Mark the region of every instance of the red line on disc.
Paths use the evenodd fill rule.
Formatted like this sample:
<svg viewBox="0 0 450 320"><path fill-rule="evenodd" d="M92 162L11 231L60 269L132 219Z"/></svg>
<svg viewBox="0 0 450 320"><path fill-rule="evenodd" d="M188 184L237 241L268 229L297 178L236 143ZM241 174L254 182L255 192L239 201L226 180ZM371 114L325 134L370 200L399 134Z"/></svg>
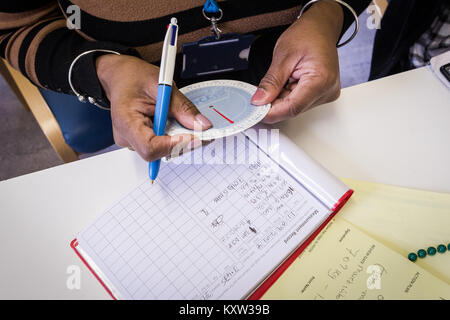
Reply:
<svg viewBox="0 0 450 320"><path fill-rule="evenodd" d="M223 117L225 119L231 123L232 124L235 122L231 120L221 113L215 108L213 108L213 110Z"/></svg>

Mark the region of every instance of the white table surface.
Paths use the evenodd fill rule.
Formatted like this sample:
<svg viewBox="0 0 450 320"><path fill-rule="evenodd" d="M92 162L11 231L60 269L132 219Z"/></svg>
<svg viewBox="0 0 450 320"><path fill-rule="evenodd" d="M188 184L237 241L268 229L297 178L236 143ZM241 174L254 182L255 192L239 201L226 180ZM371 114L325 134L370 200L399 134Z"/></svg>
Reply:
<svg viewBox="0 0 450 320"><path fill-rule="evenodd" d="M428 69L424 68L376 81L345 89L337 101L317 108L277 126L302 148L337 176L354 179L450 193L450 94ZM101 212L147 175L147 165L128 149L123 149L5 181L0 182L0 299L28 298L33 299L104 299L109 297L96 280L69 247L70 241ZM66 271L69 266L79 266L81 271L81 290L69 290L66 285L68 275Z"/></svg>
<svg viewBox="0 0 450 320"><path fill-rule="evenodd" d="M440 192L450 192L450 92L426 67L379 80L344 89L339 99L335 102L314 109L297 118L278 125L281 130L311 156L337 176L374 182Z"/></svg>

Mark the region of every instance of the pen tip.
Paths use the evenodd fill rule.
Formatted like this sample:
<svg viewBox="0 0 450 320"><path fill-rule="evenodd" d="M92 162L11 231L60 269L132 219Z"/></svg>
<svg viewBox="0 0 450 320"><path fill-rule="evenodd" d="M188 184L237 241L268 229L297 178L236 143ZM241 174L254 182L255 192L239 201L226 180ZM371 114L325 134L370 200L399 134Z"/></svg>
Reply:
<svg viewBox="0 0 450 320"><path fill-rule="evenodd" d="M154 184L154 180L151 180L151 183Z"/></svg>

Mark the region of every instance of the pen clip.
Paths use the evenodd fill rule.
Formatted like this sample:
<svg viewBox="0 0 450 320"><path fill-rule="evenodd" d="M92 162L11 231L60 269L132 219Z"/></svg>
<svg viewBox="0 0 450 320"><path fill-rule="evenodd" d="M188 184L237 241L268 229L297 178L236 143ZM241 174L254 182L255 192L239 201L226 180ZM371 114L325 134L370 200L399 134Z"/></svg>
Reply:
<svg viewBox="0 0 450 320"><path fill-rule="evenodd" d="M176 18L172 18L170 23L168 26L165 37L162 52L161 62L160 67L159 84L172 85L175 65L175 60L177 51L177 47L178 27Z"/></svg>

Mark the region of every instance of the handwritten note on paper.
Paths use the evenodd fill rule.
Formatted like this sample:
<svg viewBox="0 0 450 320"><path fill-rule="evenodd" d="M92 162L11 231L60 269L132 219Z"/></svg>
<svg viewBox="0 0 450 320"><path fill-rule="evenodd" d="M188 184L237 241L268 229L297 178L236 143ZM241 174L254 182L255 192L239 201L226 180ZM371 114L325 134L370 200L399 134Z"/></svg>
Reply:
<svg viewBox="0 0 450 320"><path fill-rule="evenodd" d="M162 167L159 182L153 185L148 181L143 182L106 212L78 236L78 242L119 293L121 298L132 299L242 299L262 280L327 218L329 210L272 160L259 150L255 149L259 156L251 163L239 165L177 165L170 163Z"/></svg>
<svg viewBox="0 0 450 320"><path fill-rule="evenodd" d="M262 299L334 299L338 300L353 299L450 299L450 286L400 255L371 238L344 219L337 217L331 222L266 293Z"/></svg>

